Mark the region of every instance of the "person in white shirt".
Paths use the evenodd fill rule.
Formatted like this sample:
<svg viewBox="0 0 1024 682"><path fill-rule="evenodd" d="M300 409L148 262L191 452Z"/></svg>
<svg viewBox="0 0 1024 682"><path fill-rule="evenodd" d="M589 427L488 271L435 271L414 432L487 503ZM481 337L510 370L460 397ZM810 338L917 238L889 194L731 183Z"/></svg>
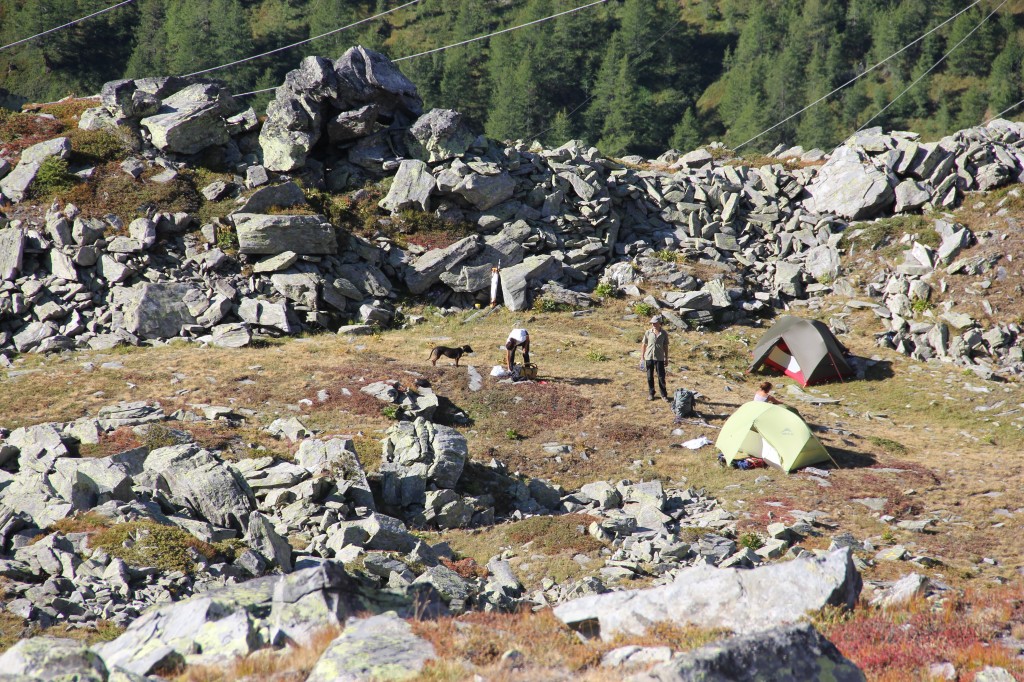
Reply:
<svg viewBox="0 0 1024 682"><path fill-rule="evenodd" d="M755 392L753 400L757 402L768 402L768 403L781 405L782 402L770 394L774 385L770 382L766 381L761 384L756 392Z"/></svg>
<svg viewBox="0 0 1024 682"><path fill-rule="evenodd" d="M506 368L511 372L514 365L515 355L517 348L522 348L524 363L530 365L530 338L529 333L526 329L520 328L515 328L510 333L505 344L506 354Z"/></svg>

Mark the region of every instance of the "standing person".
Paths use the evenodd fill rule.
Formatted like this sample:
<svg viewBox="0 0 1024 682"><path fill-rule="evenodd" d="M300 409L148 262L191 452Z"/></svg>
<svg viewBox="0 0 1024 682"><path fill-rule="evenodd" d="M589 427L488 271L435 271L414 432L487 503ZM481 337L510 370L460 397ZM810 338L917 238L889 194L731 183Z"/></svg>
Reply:
<svg viewBox="0 0 1024 682"><path fill-rule="evenodd" d="M664 400L670 401L666 387L666 368L669 358L669 335L662 327L662 316L655 316L650 319L651 329L647 330L643 336L641 354L645 364L649 394L648 400L655 400L654 378L655 370L658 376L658 383L661 395Z"/></svg>
<svg viewBox="0 0 1024 682"><path fill-rule="evenodd" d="M770 394L774 385L770 382L766 381L759 385L758 389L755 393L753 400L757 402L767 402L773 404L781 405L782 402Z"/></svg>
<svg viewBox="0 0 1024 682"><path fill-rule="evenodd" d="M530 361L530 339L529 332L523 328L514 328L510 333L505 344L506 354L506 367L510 373L514 367L515 353L517 348L522 348L524 363L529 365Z"/></svg>

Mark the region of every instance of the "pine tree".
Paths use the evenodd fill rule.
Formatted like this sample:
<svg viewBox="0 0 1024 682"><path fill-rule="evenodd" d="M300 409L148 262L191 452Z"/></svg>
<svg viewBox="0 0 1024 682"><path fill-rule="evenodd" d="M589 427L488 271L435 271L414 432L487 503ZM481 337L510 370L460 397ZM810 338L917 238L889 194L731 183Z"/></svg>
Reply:
<svg viewBox="0 0 1024 682"><path fill-rule="evenodd" d="M691 107L684 112L683 116L675 127L670 142L671 147L682 152L687 152L698 148L703 142L704 136L700 122L693 108Z"/></svg>
<svg viewBox="0 0 1024 682"><path fill-rule="evenodd" d="M998 113L1021 99L1022 95L1022 65L1024 65L1024 50L1019 39L1015 36L1008 40L1005 46L993 62L988 82L988 90L990 94L990 102L994 112Z"/></svg>
<svg viewBox="0 0 1024 682"><path fill-rule="evenodd" d="M544 136L544 142L549 145L560 146L569 140L574 138L574 133L572 120L564 108L557 113L552 122L550 128Z"/></svg>
<svg viewBox="0 0 1024 682"><path fill-rule="evenodd" d="M959 76L975 75L984 77L988 75L991 59L991 52L997 28L992 22L987 21L975 30L988 11L975 8L964 13L953 22L947 43L950 50L962 40L964 41L948 56L949 73Z"/></svg>

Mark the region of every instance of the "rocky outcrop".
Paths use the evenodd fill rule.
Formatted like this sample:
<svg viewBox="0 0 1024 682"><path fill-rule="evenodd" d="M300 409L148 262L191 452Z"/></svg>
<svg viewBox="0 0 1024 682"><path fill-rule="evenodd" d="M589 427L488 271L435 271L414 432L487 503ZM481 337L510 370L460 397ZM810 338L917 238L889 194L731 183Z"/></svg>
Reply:
<svg viewBox="0 0 1024 682"><path fill-rule="evenodd" d="M680 655L672 661L647 673L631 676L631 682L688 682L698 680L726 680L738 682L753 682L759 680L832 680L836 682L860 682L866 679L863 672L810 624L806 623L775 628L751 635L735 637Z"/></svg>
<svg viewBox="0 0 1024 682"><path fill-rule="evenodd" d="M557 606L554 614L572 628L588 636L599 636L607 641L619 634L643 634L651 623L664 622L705 627L719 627L739 633L753 633L796 622L828 606L854 607L861 588L861 580L848 549L842 549L819 559L804 558L747 571L700 566L682 570L671 585L643 590L633 590L583 598Z"/></svg>

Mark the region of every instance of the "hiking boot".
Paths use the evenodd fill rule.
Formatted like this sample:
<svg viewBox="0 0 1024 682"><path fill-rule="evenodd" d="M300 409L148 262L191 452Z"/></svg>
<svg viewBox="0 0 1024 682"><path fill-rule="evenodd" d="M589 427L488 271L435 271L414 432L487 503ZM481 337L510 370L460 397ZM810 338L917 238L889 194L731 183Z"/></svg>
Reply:
<svg viewBox="0 0 1024 682"><path fill-rule="evenodd" d="M655 396L653 394L648 396L648 401L652 401L655 400Z"/></svg>

